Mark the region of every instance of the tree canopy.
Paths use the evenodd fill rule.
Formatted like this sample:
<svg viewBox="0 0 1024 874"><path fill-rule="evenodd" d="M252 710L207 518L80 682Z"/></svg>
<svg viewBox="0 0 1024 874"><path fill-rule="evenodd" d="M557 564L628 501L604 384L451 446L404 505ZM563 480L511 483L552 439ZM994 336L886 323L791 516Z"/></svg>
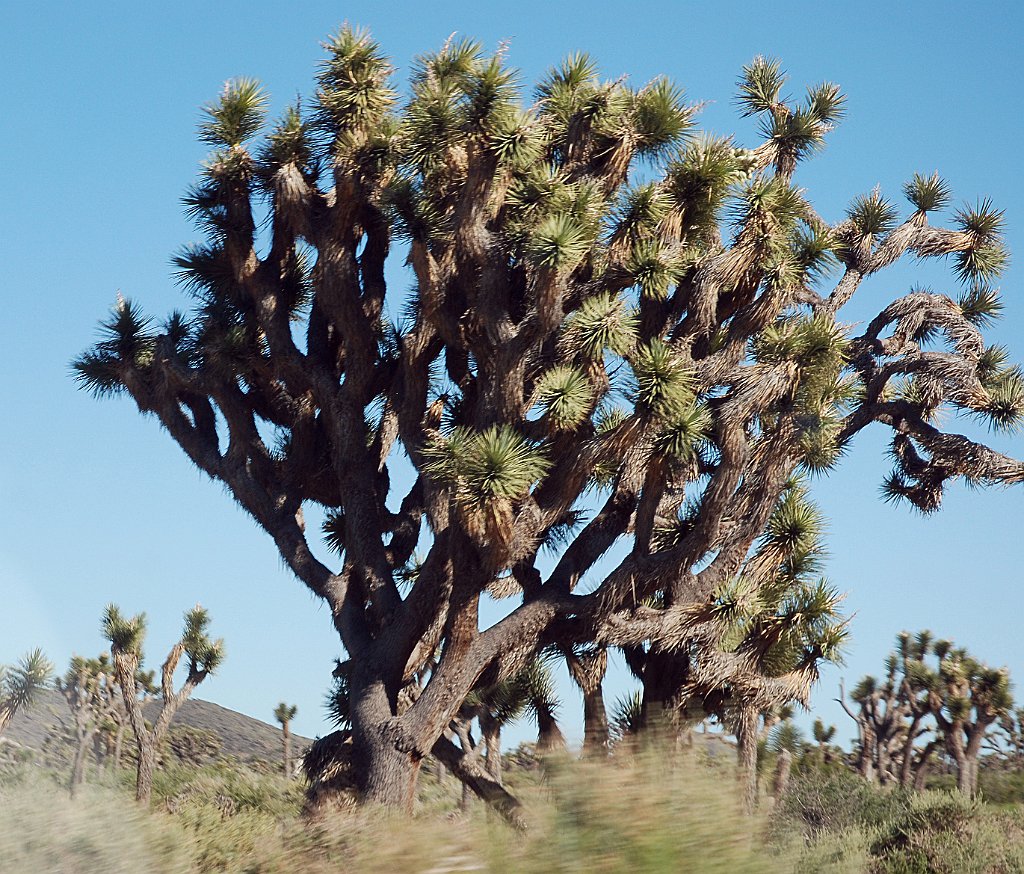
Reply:
<svg viewBox="0 0 1024 874"><path fill-rule="evenodd" d="M253 79L232 80L205 110L199 138L214 149L185 203L207 239L176 255L177 276L195 304L156 323L130 300L119 300L96 345L73 365L82 385L99 395L126 393L267 532L296 576L328 605L347 657L353 763L365 798L407 804L420 759L432 753L469 772L444 734L469 695L515 677L544 649L643 647L674 677L666 708L697 694L774 684L804 699L820 660L834 658L844 635L834 591L804 566L799 539L814 518L800 498L800 476L827 474L862 429L876 422L890 429L894 470L883 485L885 496L931 513L952 480L984 485L1024 480L1024 465L944 426L949 412L1012 429L1024 413L1024 380L1004 349L986 344L982 331L1002 310L995 282L1006 263L1002 212L986 199L953 210L946 225L931 225L929 215L949 210L953 195L940 176L918 174L904 186L905 209L876 190L855 198L838 224L827 223L794 178L844 116L845 95L825 82L789 100L780 62L758 57L741 71L738 108L761 123L761 141L752 148L696 131L697 108L666 78L635 87L623 79L603 80L587 55L570 56L527 95L504 57L463 38L416 59L406 95L397 92L387 57L367 33L346 27L327 41L312 103L297 103L267 127L265 92ZM841 313L864 280L905 256L948 261L960 292L913 288L856 330ZM327 513L323 534L338 556L329 563L311 546L304 513L313 506ZM479 607L482 596L516 599L506 618L482 629ZM392 255L410 267L408 284L387 282ZM629 547L609 568L600 559L620 541Z"/></svg>

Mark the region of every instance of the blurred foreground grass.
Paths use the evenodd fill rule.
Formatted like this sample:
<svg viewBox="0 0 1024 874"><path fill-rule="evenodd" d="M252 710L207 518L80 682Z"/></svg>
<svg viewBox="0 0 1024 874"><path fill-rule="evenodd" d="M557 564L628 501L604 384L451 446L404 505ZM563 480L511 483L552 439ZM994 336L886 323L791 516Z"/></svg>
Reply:
<svg viewBox="0 0 1024 874"><path fill-rule="evenodd" d="M158 777L152 811L137 809L125 784L89 785L73 803L59 784L40 773L0 786L0 870L5 874L162 872L311 872L429 872L468 871L509 872L762 872L777 870L778 859L767 858L759 835L764 823L740 816L729 769L706 770L688 760L649 755L593 764L561 760L549 761L544 779L536 772L510 772L510 779L526 806L530 826L525 834L513 832L476 802L465 815L458 810L458 788L452 777L442 783L426 774L419 811L412 819L377 811L340 812L311 825L300 818L301 788L295 783L226 766L198 769L175 768Z"/></svg>
<svg viewBox="0 0 1024 874"><path fill-rule="evenodd" d="M754 818L741 815L731 766L652 752L635 755L620 754L601 764L549 758L542 767L508 769L508 782L525 803L529 827L524 834L512 831L477 803L461 813L457 781L424 774L418 812L412 819L377 810L339 812L311 824L301 818L302 788L298 782L224 763L200 768L174 766L158 775L152 810L142 811L133 803L128 776L98 775L73 803L53 772L30 766L0 779L0 873L5 874L162 874L174 872L233 872L237 874L365 874L449 874L466 871L542 874L663 874L683 872L874 872L896 874L1024 871L1024 816L1019 805L996 807L937 790L919 794L873 788L845 770L798 774L784 802Z"/></svg>

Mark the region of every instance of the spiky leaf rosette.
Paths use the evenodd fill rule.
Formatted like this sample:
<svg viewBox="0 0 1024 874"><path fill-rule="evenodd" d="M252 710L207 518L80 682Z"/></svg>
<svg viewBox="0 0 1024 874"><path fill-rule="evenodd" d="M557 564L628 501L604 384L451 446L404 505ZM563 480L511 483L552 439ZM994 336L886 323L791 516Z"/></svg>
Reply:
<svg viewBox="0 0 1024 874"><path fill-rule="evenodd" d="M208 611L198 604L185 613L185 622L181 641L193 667L208 674L214 673L223 661L225 654L223 639L213 640L208 633L210 619Z"/></svg>
<svg viewBox="0 0 1024 874"><path fill-rule="evenodd" d="M538 382L535 391L536 402L543 408L545 414L556 427L561 430L572 429L588 416L593 405L594 390L590 382L584 374L575 368L559 365L546 372Z"/></svg>
<svg viewBox="0 0 1024 874"><path fill-rule="evenodd" d="M587 299L567 321L561 345L572 354L587 359L601 359L606 350L620 356L626 355L636 342L637 319L635 314L631 312L625 300L612 294L602 294Z"/></svg>
<svg viewBox="0 0 1024 874"><path fill-rule="evenodd" d="M126 653L135 655L141 659L141 652L146 630L146 619L145 614L138 614L130 618L124 617L117 605L111 604L105 608L102 625L104 637L109 640L115 649Z"/></svg>
<svg viewBox="0 0 1024 874"><path fill-rule="evenodd" d="M284 702L280 702L273 712L275 720L283 725L291 721L297 715L297 705L289 705Z"/></svg>
<svg viewBox="0 0 1024 874"><path fill-rule="evenodd" d="M655 339L633 351L630 362L635 381L632 400L638 410L657 418L668 418L687 409L692 402L694 384L691 365L684 356L659 339Z"/></svg>
<svg viewBox="0 0 1024 874"><path fill-rule="evenodd" d="M16 665L9 667L0 666L0 704L3 708L16 711L31 703L49 681L53 674L53 664L46 658L41 649L36 648L23 656Z"/></svg>

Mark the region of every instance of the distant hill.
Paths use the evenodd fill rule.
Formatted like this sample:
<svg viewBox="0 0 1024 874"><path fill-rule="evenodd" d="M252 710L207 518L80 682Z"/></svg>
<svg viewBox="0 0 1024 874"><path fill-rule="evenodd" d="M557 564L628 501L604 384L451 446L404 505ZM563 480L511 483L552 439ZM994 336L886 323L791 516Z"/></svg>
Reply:
<svg viewBox="0 0 1024 874"><path fill-rule="evenodd" d="M279 761L282 753L282 734L279 728L213 703L197 699L187 700L175 715L172 726L186 726L204 730L217 735L221 741L223 753L244 761L261 760L273 763ZM54 690L45 690L31 707L19 713L8 726L0 741L10 741L25 747L38 750L51 732L72 724L72 716L63 695ZM293 734L292 749L298 754L313 740ZM149 704L146 710L147 718L154 718L157 704Z"/></svg>

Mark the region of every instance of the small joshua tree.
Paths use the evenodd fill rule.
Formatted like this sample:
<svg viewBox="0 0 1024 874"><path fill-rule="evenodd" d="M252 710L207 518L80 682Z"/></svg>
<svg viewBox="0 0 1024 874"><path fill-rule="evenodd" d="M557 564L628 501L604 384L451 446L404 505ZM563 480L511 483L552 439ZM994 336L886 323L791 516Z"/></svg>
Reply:
<svg viewBox="0 0 1024 874"><path fill-rule="evenodd" d="M960 792L976 794L978 761L987 734L993 725L1007 718L1013 707L1008 670L988 667L948 640L935 640L930 632L924 631L912 636L905 631L898 636L896 650L887 657L885 678L881 681L869 676L862 679L850 696L859 708L856 712L847 707L844 697L840 702L859 727L859 772L869 779L923 788L931 755L942 748L956 764Z"/></svg>
<svg viewBox="0 0 1024 874"><path fill-rule="evenodd" d="M121 696L109 656L104 653L97 658L87 659L76 655L72 657L67 672L56 681L57 687L67 701L73 717L76 746L69 782L69 790L72 798L76 796L77 788L84 780L85 765L89 745L104 724L114 719L120 708L119 701Z"/></svg>
<svg viewBox="0 0 1024 874"><path fill-rule="evenodd" d="M172 647L161 668L161 708L151 727L147 727L139 699L135 692L135 680L143 657L142 649L145 633L145 614L139 614L129 619L124 617L117 606L110 604L106 609L103 622L104 635L110 641L115 673L122 690L125 705L136 742L138 753L136 801L148 806L159 745L166 735L173 716L200 683L217 669L224 657L223 640L214 641L208 636L209 614L200 604L186 612L183 635ZM179 691L174 691L174 676L183 656L187 656L187 676Z"/></svg>
<svg viewBox="0 0 1024 874"><path fill-rule="evenodd" d="M291 753L291 739L290 724L297 712L297 706L280 702L274 712L274 717L282 725L283 751L283 762L284 776L289 779L293 773Z"/></svg>
<svg viewBox="0 0 1024 874"><path fill-rule="evenodd" d="M41 689L45 687L53 672L53 664L43 655L42 650L38 648L24 655L18 665L12 668L0 664L0 735L19 710L29 705Z"/></svg>

